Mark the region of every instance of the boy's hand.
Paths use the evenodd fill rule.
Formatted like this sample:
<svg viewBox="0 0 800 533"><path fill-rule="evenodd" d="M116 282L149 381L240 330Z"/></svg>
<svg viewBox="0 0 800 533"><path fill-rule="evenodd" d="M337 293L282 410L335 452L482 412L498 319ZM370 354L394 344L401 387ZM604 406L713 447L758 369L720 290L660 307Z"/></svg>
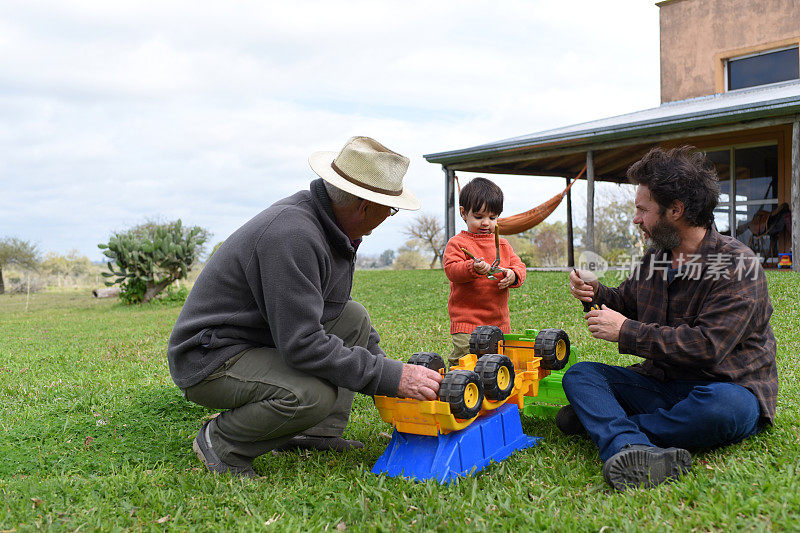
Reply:
<svg viewBox="0 0 800 533"><path fill-rule="evenodd" d="M473 268L476 273L480 275L486 275L489 271L491 267L490 264L484 261L483 258L476 258L473 264Z"/></svg>
<svg viewBox="0 0 800 533"><path fill-rule="evenodd" d="M512 269L504 268L500 267L500 269L504 274L504 278L499 281L498 286L501 290L507 288L515 283L517 278L515 273Z"/></svg>

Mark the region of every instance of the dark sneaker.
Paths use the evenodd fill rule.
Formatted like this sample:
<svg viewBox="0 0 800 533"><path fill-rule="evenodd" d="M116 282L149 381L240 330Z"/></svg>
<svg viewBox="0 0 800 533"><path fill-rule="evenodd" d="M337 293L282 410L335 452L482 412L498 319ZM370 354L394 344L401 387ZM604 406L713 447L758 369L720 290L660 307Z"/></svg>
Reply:
<svg viewBox="0 0 800 533"><path fill-rule="evenodd" d="M253 478L259 477L251 466L246 467L230 465L221 460L214 451L209 438L208 427L213 420L204 423L193 443L193 449L198 458L206 467L210 471L216 473L229 473L234 476Z"/></svg>
<svg viewBox="0 0 800 533"><path fill-rule="evenodd" d="M562 433L569 436L574 435L589 435L580 421L574 409L571 405L566 405L558 411L555 421L558 428Z"/></svg>
<svg viewBox="0 0 800 533"><path fill-rule="evenodd" d="M357 440L349 440L338 437L323 437L303 435L296 435L286 442L272 450L278 452L300 449L305 450L330 451L341 452L354 449L359 449L364 447L363 443Z"/></svg>
<svg viewBox="0 0 800 533"><path fill-rule="evenodd" d="M616 454L607 460L603 466L602 471L605 480L613 487L618 490L623 490L640 487L651 488L666 481L674 480L690 470L692 461L690 453L686 449L676 448L661 448L643 445L626 445Z"/></svg>

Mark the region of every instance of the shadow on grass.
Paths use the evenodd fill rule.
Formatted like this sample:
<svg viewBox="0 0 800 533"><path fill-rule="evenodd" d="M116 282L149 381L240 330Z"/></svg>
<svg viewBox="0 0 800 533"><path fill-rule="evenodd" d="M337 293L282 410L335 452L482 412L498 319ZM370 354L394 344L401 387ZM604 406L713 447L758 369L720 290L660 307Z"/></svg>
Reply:
<svg viewBox="0 0 800 533"><path fill-rule="evenodd" d="M114 403L101 409L92 405L97 399L81 398L69 409L44 411L37 420L11 427L0 440L0 477L67 474L101 475L132 467L148 469L164 463L186 466L194 459L191 449L191 440L196 434L200 421L209 411L185 400L177 388L164 386L148 386L114 399Z"/></svg>

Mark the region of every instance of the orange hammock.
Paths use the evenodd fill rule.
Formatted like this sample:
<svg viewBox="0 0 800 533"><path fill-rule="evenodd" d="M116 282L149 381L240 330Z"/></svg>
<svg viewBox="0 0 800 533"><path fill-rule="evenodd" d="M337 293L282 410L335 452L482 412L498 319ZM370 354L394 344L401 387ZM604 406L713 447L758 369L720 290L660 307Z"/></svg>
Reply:
<svg viewBox="0 0 800 533"><path fill-rule="evenodd" d="M507 217L498 218L499 233L503 235L510 235L523 232L537 225L547 218L560 204L563 198L568 192L574 183L582 176L586 169L585 165L576 178L567 186L563 192L558 194L544 203L528 211Z"/></svg>

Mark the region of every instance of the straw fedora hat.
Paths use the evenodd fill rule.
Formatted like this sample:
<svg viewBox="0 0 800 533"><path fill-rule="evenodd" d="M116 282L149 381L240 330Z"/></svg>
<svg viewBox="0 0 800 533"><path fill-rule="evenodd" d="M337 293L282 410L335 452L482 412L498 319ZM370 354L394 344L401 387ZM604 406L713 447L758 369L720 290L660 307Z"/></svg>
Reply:
<svg viewBox="0 0 800 533"><path fill-rule="evenodd" d="M329 183L340 189L372 202L401 209L416 210L422 205L413 193L403 186L403 179L409 164L409 159L391 150L369 137L357 136L351 138L339 153L323 151L313 153L309 158L309 163L314 172Z"/></svg>

